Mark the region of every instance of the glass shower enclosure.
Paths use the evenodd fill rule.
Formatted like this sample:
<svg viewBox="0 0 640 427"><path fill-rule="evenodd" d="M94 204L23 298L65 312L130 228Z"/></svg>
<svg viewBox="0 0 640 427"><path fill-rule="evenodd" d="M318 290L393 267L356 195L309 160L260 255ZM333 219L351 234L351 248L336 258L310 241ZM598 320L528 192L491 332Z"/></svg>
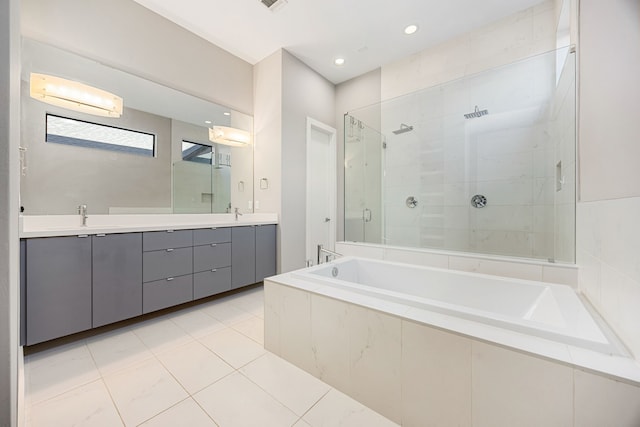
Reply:
<svg viewBox="0 0 640 427"><path fill-rule="evenodd" d="M571 46L419 91L345 114L345 240L409 247L418 247L571 262L575 262L576 136L575 54Z"/></svg>

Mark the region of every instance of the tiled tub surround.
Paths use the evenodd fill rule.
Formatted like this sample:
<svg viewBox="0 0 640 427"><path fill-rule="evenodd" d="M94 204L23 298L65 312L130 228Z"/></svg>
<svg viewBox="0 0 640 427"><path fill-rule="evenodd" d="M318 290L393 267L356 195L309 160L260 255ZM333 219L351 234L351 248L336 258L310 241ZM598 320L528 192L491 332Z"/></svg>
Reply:
<svg viewBox="0 0 640 427"><path fill-rule="evenodd" d="M447 425L500 426L599 426L603 425L634 426L640 424L640 368L632 359L598 352L383 299L312 279L303 278L299 271L270 278L265 283L265 348L291 362L403 426Z"/></svg>

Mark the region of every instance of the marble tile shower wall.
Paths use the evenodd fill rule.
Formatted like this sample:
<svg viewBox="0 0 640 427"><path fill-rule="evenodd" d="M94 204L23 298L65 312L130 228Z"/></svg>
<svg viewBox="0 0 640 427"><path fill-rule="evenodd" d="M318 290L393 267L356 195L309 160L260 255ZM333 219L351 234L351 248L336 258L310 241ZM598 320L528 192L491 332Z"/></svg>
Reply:
<svg viewBox="0 0 640 427"><path fill-rule="evenodd" d="M559 119L553 119L566 111L550 105L555 88L555 54L546 54L494 70L442 85L385 103L382 109L382 128L388 142L385 154L384 208L385 212L385 243L392 245L434 248L544 258L552 258L554 249L554 182L557 138L552 128L563 126L566 114ZM484 194L488 200L487 208L476 209L469 206L473 194ZM476 105L481 109L487 108L490 114L481 118L465 120L464 114L473 111ZM391 133L403 123L414 125L414 131L397 135ZM413 209L408 208L404 202L408 196L415 196L420 203Z"/></svg>
<svg viewBox="0 0 640 427"><path fill-rule="evenodd" d="M577 262L580 267L579 274L580 288L630 349L636 360L640 360L640 335L637 328L640 323L640 311L637 306L640 299L640 226L637 221L640 216L640 196L620 199L590 202L582 202L577 205L577 219L578 239Z"/></svg>

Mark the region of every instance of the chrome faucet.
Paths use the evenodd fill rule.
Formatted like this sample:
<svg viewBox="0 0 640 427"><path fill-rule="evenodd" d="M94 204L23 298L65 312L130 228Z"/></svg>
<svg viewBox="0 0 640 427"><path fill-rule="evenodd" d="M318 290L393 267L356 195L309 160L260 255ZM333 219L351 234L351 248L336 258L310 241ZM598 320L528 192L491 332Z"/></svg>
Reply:
<svg viewBox="0 0 640 427"><path fill-rule="evenodd" d="M82 226L87 226L87 205L85 204L83 204L78 206L78 214L82 216Z"/></svg>
<svg viewBox="0 0 640 427"><path fill-rule="evenodd" d="M238 221L238 217L243 215L243 214L239 212L239 208L237 207L235 207L234 212L235 216L235 220Z"/></svg>
<svg viewBox="0 0 640 427"><path fill-rule="evenodd" d="M320 264L323 262L329 262L329 258L332 257L335 259L343 256L342 254L332 251L328 249L324 248L322 244L318 244L317 247L317 263Z"/></svg>

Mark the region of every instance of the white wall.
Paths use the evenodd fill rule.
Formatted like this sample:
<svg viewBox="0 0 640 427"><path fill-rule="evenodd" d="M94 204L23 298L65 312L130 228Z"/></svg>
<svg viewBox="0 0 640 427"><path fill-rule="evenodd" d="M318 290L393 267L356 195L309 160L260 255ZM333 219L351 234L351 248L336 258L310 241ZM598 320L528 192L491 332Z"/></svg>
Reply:
<svg viewBox="0 0 640 427"><path fill-rule="evenodd" d="M580 201L577 207L577 260L580 267L580 287L628 345L636 358L640 359L640 309L640 208L640 170L637 165L640 154L640 123L637 106L640 95L640 49L640 2L632 0L613 0L605 2L594 0L582 0L579 7L580 101L579 136L580 182Z"/></svg>
<svg viewBox="0 0 640 427"><path fill-rule="evenodd" d="M306 118L310 117L335 128L335 110L334 85L312 70L288 52L281 49L256 65L254 77L255 105L254 113L255 119L255 202L259 207L257 211L277 212L279 216L278 241L279 248L278 271L285 272L305 266L306 202ZM267 178L269 189L260 189L261 178Z"/></svg>
<svg viewBox="0 0 640 427"><path fill-rule="evenodd" d="M254 202L255 212L277 212L281 221L281 197L282 179L281 175L282 165L281 155L282 135L282 50L279 50L255 65L254 71ZM278 272L282 271L281 243L282 239L280 227L278 227L277 249L278 257ZM263 178L267 178L268 188L260 189L260 182Z"/></svg>
<svg viewBox="0 0 640 427"><path fill-rule="evenodd" d="M4 65L0 70L0 97L3 101L0 107L0 201L0 255L0 331L0 426L15 426L17 421L18 395L18 288L19 249L18 244L18 214L19 206L18 149L20 138L20 31L19 27L20 1L11 0L0 3L0 60Z"/></svg>
<svg viewBox="0 0 640 427"><path fill-rule="evenodd" d="M308 116L335 129L335 86L288 52L283 51L282 74L283 89L282 96L282 178L281 243L282 272L305 267L306 237L306 120Z"/></svg>
<svg viewBox="0 0 640 427"><path fill-rule="evenodd" d="M109 1L93 0L22 0L21 30L24 36L68 50L99 61L118 69L140 76L164 85L232 108L241 112L251 114L253 109L252 79L253 67L248 63L130 0L113 0Z"/></svg>

